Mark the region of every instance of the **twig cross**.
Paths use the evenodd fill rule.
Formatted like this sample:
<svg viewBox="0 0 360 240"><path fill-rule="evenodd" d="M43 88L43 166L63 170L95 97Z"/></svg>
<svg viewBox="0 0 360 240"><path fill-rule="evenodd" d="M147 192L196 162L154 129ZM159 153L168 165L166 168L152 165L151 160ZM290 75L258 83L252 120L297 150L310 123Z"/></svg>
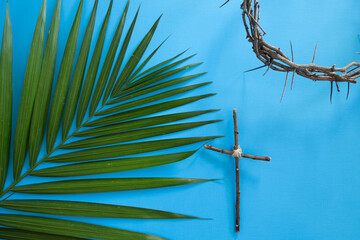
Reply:
<svg viewBox="0 0 360 240"><path fill-rule="evenodd" d="M236 206L235 204L236 210L236 216L235 229L237 233L239 233L240 221L240 184L239 163L239 158L247 158L255 160L268 161L272 160L271 159L270 157L264 157L246 154L241 152L243 151L242 150L239 145L238 141L238 137L239 131L238 133L237 114L237 110L235 109L233 110L234 128L234 133L235 143L233 149L233 151L226 150L218 148L208 145L204 145L205 148L211 150L233 156L235 158L236 178Z"/></svg>

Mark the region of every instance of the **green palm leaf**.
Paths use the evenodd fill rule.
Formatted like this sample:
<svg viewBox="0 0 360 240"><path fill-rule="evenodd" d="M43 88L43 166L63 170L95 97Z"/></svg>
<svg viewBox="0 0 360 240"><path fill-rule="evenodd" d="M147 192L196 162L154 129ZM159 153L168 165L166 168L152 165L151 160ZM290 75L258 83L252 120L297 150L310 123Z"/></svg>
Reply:
<svg viewBox="0 0 360 240"><path fill-rule="evenodd" d="M160 16L146 35L132 54L129 60L125 66L124 69L120 75L118 80L116 82L112 93L111 96L115 96L115 95L120 89L124 85L128 82L128 79L131 74L139 62L145 52L155 32L159 22L161 18L161 16Z"/></svg>
<svg viewBox="0 0 360 240"><path fill-rule="evenodd" d="M195 67L201 64L203 63L201 63L191 64L171 71L165 72L168 70L188 60L194 56L196 55L193 55L186 58L169 65L159 69L144 76L138 79L127 86L118 94L115 97L128 94L134 91L155 83L165 79L193 67ZM112 104L120 102L115 98L115 99L111 101L110 100L108 104Z"/></svg>
<svg viewBox="0 0 360 240"><path fill-rule="evenodd" d="M28 231L40 232L42 233L84 238L106 239L111 240L117 240L121 239L132 240L164 240L166 239L151 235L134 232L120 229L85 223L72 221L49 218L10 214L0 214L0 225L7 226L5 227L15 228Z"/></svg>
<svg viewBox="0 0 360 240"><path fill-rule="evenodd" d="M61 65L53 99L50 113L49 117L49 121L47 133L47 151L50 152L54 145L59 129L64 107L72 72L77 43L81 19L83 4L83 0L81 0L70 34L68 38Z"/></svg>
<svg viewBox="0 0 360 240"><path fill-rule="evenodd" d="M88 148L120 143L142 139L150 138L151 137L160 136L168 134L186 130L202 126L213 123L219 122L221 120L214 120L212 121L194 122L188 123L184 123L168 125L135 130L131 131L100 136L92 138L88 138L86 139L73 142L61 146L62 149L71 149Z"/></svg>
<svg viewBox="0 0 360 240"><path fill-rule="evenodd" d="M32 117L31 121L29 143L29 156L30 166L34 166L40 151L46 125L51 92L54 74L58 42L58 36L59 32L60 20L61 0L58 0L57 3L51 24L49 34L46 45L40 74L40 78L36 95ZM14 168L14 178L17 179L20 175L22 166L18 166L17 168Z"/></svg>
<svg viewBox="0 0 360 240"><path fill-rule="evenodd" d="M8 167L10 148L11 130L12 114L12 38L10 18L8 5L7 4L6 14L3 37L0 58L0 191L2 191L4 186L7 173Z"/></svg>
<svg viewBox="0 0 360 240"><path fill-rule="evenodd" d="M77 137L86 137L103 135L121 132L128 131L161 124L173 122L186 119L205 114L217 111L219 110L206 110L204 111L197 111L180 113L164 115L160 116L145 118L117 123L117 124L108 125L100 127L93 128L75 133L74 136Z"/></svg>
<svg viewBox="0 0 360 240"><path fill-rule="evenodd" d="M0 202L0 207L20 211L56 215L87 217L108 218L124 218L147 219L196 219L196 217L151 209L131 207L127 206L104 204L86 202L66 201L33 199L35 200L8 200Z"/></svg>
<svg viewBox="0 0 360 240"><path fill-rule="evenodd" d="M212 140L216 138L222 136L213 136L211 137L204 137L182 138L159 140L131 143L104 147L88 149L82 150L47 158L45 161L50 162L64 163L85 161L101 159L118 157L137 154L144 153L161 150L183 146L204 141Z"/></svg>
<svg viewBox="0 0 360 240"><path fill-rule="evenodd" d="M64 140L68 134L76 112L76 109L80 94L82 83L85 73L86 64L87 62L90 49L91 41L94 28L96 13L98 4L98 0L96 0L93 9L90 19L87 26L82 45L74 72L74 74L66 102L64 113L62 129L62 139Z"/></svg>
<svg viewBox="0 0 360 240"><path fill-rule="evenodd" d="M120 191L137 190L146 189L167 187L174 186L197 183L205 182L211 180L201 179L177 178L104 178L102 179L92 179L70 180L50 182L26 185L22 186L15 187L11 190L14 192L24 193L41 194L67 194L90 193L94 193L111 192Z"/></svg>
<svg viewBox="0 0 360 240"><path fill-rule="evenodd" d="M137 76L140 71L144 69L144 68L147 64L157 52L161 47L168 39L170 37L167 37L164 41L160 43L158 47L150 54L149 55L141 64L140 66L136 68L136 69L129 78L129 82L130 82Z"/></svg>
<svg viewBox="0 0 360 240"><path fill-rule="evenodd" d="M81 163L72 164L42 169L37 170L33 171L30 175L34 176L47 177L66 177L88 175L100 174L116 172L132 170L145 168L163 165L181 161L193 155L197 151L191 151L189 152L185 152L166 154L141 157L125 158L108 160L104 160Z"/></svg>
<svg viewBox="0 0 360 240"><path fill-rule="evenodd" d="M139 7L127 33L118 56L113 70L105 91L103 101L102 103L105 104L108 99L113 88L122 64L128 47L131 38L137 19L139 13L140 7Z"/></svg>
<svg viewBox="0 0 360 240"><path fill-rule="evenodd" d="M138 76L131 77L131 80L137 79L152 72L156 70L160 70L159 68L163 69L160 72L160 73L165 71L183 62L183 61L175 63L175 64L176 65L172 64L165 68L162 66L168 66L166 65L182 55L188 51L186 50L179 54L162 62L155 65L156 66L151 67L140 74L136 75ZM186 59L192 58L190 57L195 56L195 54L187 58ZM157 74L159 74L158 72Z"/></svg>
<svg viewBox="0 0 360 240"><path fill-rule="evenodd" d="M122 96L113 100L114 101L109 102L108 105L112 105L113 104L118 103L137 97L141 96L146 94L155 92L171 86L176 85L203 75L206 73L199 73L201 74L196 74L188 76L177 78L163 82L154 84L153 85L149 87L144 86L146 87L139 86L132 91L131 94L125 94L125 96ZM103 114L106 111L102 111ZM136 89L140 89L141 90L136 90Z"/></svg>
<svg viewBox="0 0 360 240"><path fill-rule="evenodd" d="M86 76L78 108L78 113L76 123L79 128L85 116L90 100L99 66L105 40L105 38L109 21L111 10L112 10L113 0L111 0L109 7L98 38L92 58L90 63L88 72Z"/></svg>
<svg viewBox="0 0 360 240"><path fill-rule="evenodd" d="M96 108L98 105L103 94L104 89L111 70L116 53L120 40L124 26L127 12L128 10L129 5L129 1L128 1L120 21L117 28L109 49L103 66L95 89L92 98L90 106L90 115L91 115L95 112Z"/></svg>
<svg viewBox="0 0 360 240"><path fill-rule="evenodd" d="M45 32L46 10L46 0L44 0L41 9L37 22L33 38L27 65L21 99L21 103L19 109L14 139L13 164L14 173L19 174L24 163L27 150L29 133L30 126L35 99L38 86L42 60L43 48Z"/></svg>
<svg viewBox="0 0 360 240"><path fill-rule="evenodd" d="M175 96L179 94L185 93L203 86L210 84L212 82L204 82L206 83L202 83L184 87L174 89L154 95L148 97L133 101L129 102L101 111L101 115L106 115L119 112L125 110L133 108L153 102Z"/></svg>
<svg viewBox="0 0 360 240"><path fill-rule="evenodd" d="M9 159L12 100L12 46L9 10L7 9L0 59L0 191L0 207L24 212L81 217L131 218L150 219L191 219L196 217L150 209L96 203L53 200L9 200L14 193L42 194L54 194L91 193L148 189L169 187L211 181L207 179L154 177L142 178L96 178L72 179L72 177L112 173L153 167L179 162L193 155L197 151L175 152L155 155L151 152L171 149L214 139L220 136L197 136L162 138L167 134L173 134L218 122L220 120L212 120L185 122L180 121L210 113L218 110L204 110L185 112L165 113L169 110L211 97L214 93L176 98L183 93L188 94L192 91L211 83L203 82L184 86L174 87L203 75L203 73L189 75L185 73L202 63L185 64L194 55L177 60L185 51L152 66L147 67L166 40L150 51L148 48L153 38L161 17L158 18L131 53L129 49L139 14L138 8L128 29L124 30L130 3L126 4L112 38L102 66L100 66L113 4L111 0L98 35L93 37L99 0L95 1L83 38L79 36L84 0L79 0L78 9L71 27L62 59L54 93L51 97L58 44L61 8L61 0L57 1L46 43L44 47L46 0L44 0L35 29L29 56L14 140L13 180L6 189L2 190L5 181ZM97 225L58 219L20 215L0 214L0 236L5 239L96 239L161 240L162 238L151 235ZM40 183L24 185L21 181L28 176L47 177L68 177L69 179L58 181L50 181L44 177ZM47 155L38 159L45 135ZM28 149L30 169L22 170ZM93 38L97 38L94 50L90 54L90 48ZM76 57L77 47L81 45L79 55ZM62 141L56 141L61 132ZM47 161L47 168L42 167ZM73 125L76 114L75 129ZM156 115L164 111L164 115ZM64 149L60 154L58 149Z"/></svg>
<svg viewBox="0 0 360 240"><path fill-rule="evenodd" d="M33 239L40 240L50 240L48 239L55 240L76 240L85 239L83 238L69 237L65 236L50 234L41 233L37 232L21 230L20 229L8 228L0 228L0 238L4 239L13 240L35 240Z"/></svg>
<svg viewBox="0 0 360 240"><path fill-rule="evenodd" d="M137 118L164 111L170 109L185 105L212 96L216 94L206 94L204 95L190 97L156 104L119 113L105 117L86 123L85 126L88 127L100 126L102 125L111 124L127 120ZM104 115L107 113L100 112L95 115Z"/></svg>

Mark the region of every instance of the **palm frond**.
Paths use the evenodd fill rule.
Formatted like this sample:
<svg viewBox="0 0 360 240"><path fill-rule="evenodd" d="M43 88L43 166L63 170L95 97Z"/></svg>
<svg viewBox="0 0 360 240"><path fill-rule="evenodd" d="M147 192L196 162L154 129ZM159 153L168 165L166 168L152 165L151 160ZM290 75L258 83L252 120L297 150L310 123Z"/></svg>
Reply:
<svg viewBox="0 0 360 240"><path fill-rule="evenodd" d="M27 199L11 200L9 194L21 193L34 194L71 194L137 190L169 187L213 181L208 179L154 177L140 178L91 178L87 176L133 170L164 165L184 160L195 154L196 150L181 152L172 149L214 139L221 136L195 136L168 138L163 135L173 134L218 122L218 120L178 122L216 111L216 109L185 112L165 113L169 110L211 97L214 93L177 98L181 94L187 94L211 83L205 82L182 86L178 86L205 74L180 75L202 63L186 64L194 55L177 60L185 51L152 66L147 67L166 39L153 50L148 49L158 26L161 15L152 25L132 52L128 51L140 10L135 14L128 29L125 29L130 2L126 3L106 53L104 49L113 4L111 0L98 35L93 37L99 1L95 1L83 38L79 34L85 0L79 0L77 12L68 36L53 96L51 97L57 55L61 7L61 0L57 2L44 49L46 9L46 0L44 0L40 11L33 38L28 61L14 139L13 180L6 178L9 160L11 117L12 99L12 44L9 12L7 8L0 59L0 207L17 211L53 215L85 217L153 219L193 219L197 217L158 210L98 203L57 200ZM0 214L0 239L99 239L160 240L164 238L142 233L50 217L39 217L17 214ZM20 182L28 176L57 178L58 181L40 177L40 182L25 185ZM41 156L41 150L45 136L46 156ZM97 38L94 50L90 54L90 48L93 38ZM30 167L24 165L28 150ZM151 154L162 150L167 150L166 154ZM10 183L6 189L2 189L6 179ZM83 179L71 179L77 176L85 176ZM104 60L102 66L100 60L104 54ZM79 55L75 56L79 46ZM47 168L41 167L46 162Z"/></svg>

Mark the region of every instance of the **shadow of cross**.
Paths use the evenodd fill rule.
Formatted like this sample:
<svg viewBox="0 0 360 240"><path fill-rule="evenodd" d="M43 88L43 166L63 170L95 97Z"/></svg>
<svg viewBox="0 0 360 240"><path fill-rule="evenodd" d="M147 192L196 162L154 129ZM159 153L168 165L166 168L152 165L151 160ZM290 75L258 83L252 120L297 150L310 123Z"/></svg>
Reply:
<svg viewBox="0 0 360 240"><path fill-rule="evenodd" d="M237 110L235 109L233 110L234 128L234 135L235 143L232 151L222 149L218 148L208 145L204 145L205 148L211 150L222 153L230 155L235 158L236 178L236 218L235 229L237 233L239 233L240 213L239 209L240 205L240 184L239 163L239 158L247 158L255 160L268 161L272 160L271 159L270 157L264 157L247 154L243 153L241 148L239 145L238 141L238 137L239 131L238 133L237 116Z"/></svg>

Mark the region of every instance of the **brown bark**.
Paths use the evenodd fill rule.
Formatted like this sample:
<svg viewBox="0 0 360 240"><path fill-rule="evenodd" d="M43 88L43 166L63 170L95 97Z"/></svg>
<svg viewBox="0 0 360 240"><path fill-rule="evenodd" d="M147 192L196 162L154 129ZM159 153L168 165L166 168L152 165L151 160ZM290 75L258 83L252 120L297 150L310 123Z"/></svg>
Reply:
<svg viewBox="0 0 360 240"><path fill-rule="evenodd" d="M234 154L233 153L233 151L226 150L222 149L209 145L204 145L204 148L210 150L225 154L230 155ZM246 154L242 153L242 158L247 158L255 160L268 161L272 160L271 159L270 157L264 156L266 157L252 155L248 154Z"/></svg>
<svg viewBox="0 0 360 240"><path fill-rule="evenodd" d="M235 157L235 161L236 179L236 214L236 218L235 229L237 233L239 233L240 217L240 181L239 162L239 158L237 157ZM238 133L237 114L237 110L235 109L233 110L234 130L234 134L235 144L233 148L234 151L238 149L239 149L238 137Z"/></svg>
<svg viewBox="0 0 360 240"><path fill-rule="evenodd" d="M235 213L236 217L235 222L235 230L238 234L239 233L240 225L240 182L239 161L239 157L235 157L235 163L236 185L236 194ZM237 117L237 113L236 109L233 110L234 130L234 141L235 143L233 147L233 151L226 150L211 146L212 145L204 145L204 148L214 151L233 156L235 150L237 150L240 148L238 138L238 133L239 135L238 128ZM269 157L264 157L252 155L241 153L241 158L247 158L255 160L269 161L272 159Z"/></svg>

